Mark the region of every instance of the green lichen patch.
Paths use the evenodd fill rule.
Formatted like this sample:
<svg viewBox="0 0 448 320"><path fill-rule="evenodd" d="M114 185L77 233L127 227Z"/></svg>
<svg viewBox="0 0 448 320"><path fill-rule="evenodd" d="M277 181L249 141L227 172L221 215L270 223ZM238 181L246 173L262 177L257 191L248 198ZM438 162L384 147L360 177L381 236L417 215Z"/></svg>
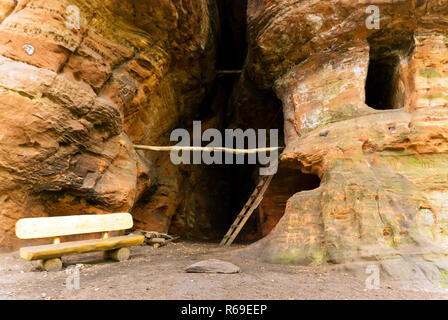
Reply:
<svg viewBox="0 0 448 320"><path fill-rule="evenodd" d="M399 241L399 244L402 245L411 245L416 243L414 239L411 237L401 237Z"/></svg>
<svg viewBox="0 0 448 320"><path fill-rule="evenodd" d="M422 164L422 162L417 156L413 155L409 155L407 159L408 159L409 164L416 166L421 166Z"/></svg>
<svg viewBox="0 0 448 320"><path fill-rule="evenodd" d="M442 270L439 275L439 284L438 288L446 289L448 286L448 271L444 270Z"/></svg>
<svg viewBox="0 0 448 320"><path fill-rule="evenodd" d="M424 95L423 98L425 99L432 100L437 99L441 99L448 100L448 95L445 95L441 93L437 93L429 95Z"/></svg>
<svg viewBox="0 0 448 320"><path fill-rule="evenodd" d="M308 247L308 248L303 247L301 248L290 248L288 249L284 248L275 250L275 253L271 253L266 260L267 262L287 265L290 264L316 266L322 265L325 261L325 255L326 257L325 249L319 246L313 246L313 248Z"/></svg>
<svg viewBox="0 0 448 320"><path fill-rule="evenodd" d="M323 248L320 250L314 251L312 254L312 265L314 266L318 266L323 264L325 256L325 251Z"/></svg>
<svg viewBox="0 0 448 320"><path fill-rule="evenodd" d="M428 68L426 69L422 69L420 70L420 74L421 76L429 79L432 78L439 78L443 76L434 69L432 68Z"/></svg>

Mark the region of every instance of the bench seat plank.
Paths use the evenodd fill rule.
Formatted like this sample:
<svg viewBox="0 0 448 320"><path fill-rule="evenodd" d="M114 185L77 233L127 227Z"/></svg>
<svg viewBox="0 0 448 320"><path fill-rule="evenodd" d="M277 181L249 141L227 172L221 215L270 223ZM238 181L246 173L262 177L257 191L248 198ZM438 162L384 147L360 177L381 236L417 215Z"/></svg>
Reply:
<svg viewBox="0 0 448 320"><path fill-rule="evenodd" d="M129 235L125 236L113 237L105 239L99 239L76 241L54 244L26 247L20 248L20 256L29 261L43 259L50 259L68 255L99 251L103 251L116 249L125 247L141 245L144 240L144 236L140 235Z"/></svg>
<svg viewBox="0 0 448 320"><path fill-rule="evenodd" d="M124 230L131 228L133 225L133 221L132 216L128 213L113 213L115 214L91 215L77 215L52 217L28 218L20 219L16 224L16 234L19 239L31 239L53 237L91 233Z"/></svg>

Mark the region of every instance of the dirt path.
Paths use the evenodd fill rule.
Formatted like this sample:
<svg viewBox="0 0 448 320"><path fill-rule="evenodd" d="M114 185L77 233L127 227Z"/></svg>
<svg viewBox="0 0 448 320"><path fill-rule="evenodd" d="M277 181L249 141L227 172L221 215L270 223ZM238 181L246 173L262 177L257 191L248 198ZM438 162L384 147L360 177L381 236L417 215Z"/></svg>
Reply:
<svg viewBox="0 0 448 320"><path fill-rule="evenodd" d="M381 290L365 290L365 279L358 278L323 267L307 267L274 265L239 259L231 254L239 245L230 250L221 248L214 244L178 242L156 249L147 246L132 248L131 260L119 263L102 261L101 252L63 258L65 265L74 264L82 264L80 271L80 290L70 290L66 288L66 280L68 275L65 270L51 273L39 271L35 264L20 259L17 252L0 255L0 299L158 299L448 299L448 294L397 290L387 283L381 283ZM185 267L195 262L210 258L224 259L240 266L242 273L226 275L218 274L188 274L183 271Z"/></svg>

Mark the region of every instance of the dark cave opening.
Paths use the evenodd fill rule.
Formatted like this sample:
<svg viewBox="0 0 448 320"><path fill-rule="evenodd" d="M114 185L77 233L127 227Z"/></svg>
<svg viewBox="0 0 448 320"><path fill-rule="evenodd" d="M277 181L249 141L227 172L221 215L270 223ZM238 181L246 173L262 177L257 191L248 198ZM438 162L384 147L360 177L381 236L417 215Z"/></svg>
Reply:
<svg viewBox="0 0 448 320"><path fill-rule="evenodd" d="M368 38L369 48L369 61L368 72L365 85L365 94L366 104L374 109L381 110L396 109L403 108L405 103L405 75L402 67L407 64L407 59L411 54L415 46L413 32L409 30L396 30L384 29ZM396 36L397 33L401 33L401 37Z"/></svg>
<svg viewBox="0 0 448 320"><path fill-rule="evenodd" d="M240 205L235 203L239 201L238 196L246 187L247 180L238 178L242 175L254 171L255 166L251 165L200 164L187 166L182 169L184 177L183 184L195 183L194 192L185 195L170 224L169 233L179 234L184 238L195 240L201 240L220 241L223 236L233 221L235 209ZM217 4L219 19L215 68L217 71L242 70L247 52L246 27L246 0L217 0ZM216 74L215 82L200 107L197 119L201 121L204 130L210 128L218 129L224 138L224 130L232 126L229 116L232 107L230 102L234 88L241 76L239 72ZM183 188L191 187L184 184ZM247 188L252 187L249 182ZM203 146L207 145L204 141Z"/></svg>
<svg viewBox="0 0 448 320"><path fill-rule="evenodd" d="M365 87L366 95L366 104L371 107L378 110L396 109L402 107L400 101L401 101L400 96L401 94L399 84L400 79L399 66L400 61L398 56L385 57L387 58L371 59L369 63L368 73Z"/></svg>
<svg viewBox="0 0 448 320"><path fill-rule="evenodd" d="M248 45L246 35L247 28L246 19L247 0L219 0L218 5L220 14L221 30L218 48L216 68L220 70L242 70L241 74L218 75L217 80L217 85L227 92L224 128L239 128L243 130L252 129L277 129L279 133L278 145L282 145L283 137L283 121L282 104L272 91L260 91L258 97L254 98L241 97L240 95L251 95L247 92L255 92L259 91L252 84L244 79L245 75L243 66L246 58ZM246 164L242 165L225 165L230 172L229 179L231 185L230 192L231 202L223 225L218 227L221 231L221 238L232 224L254 190L259 178L259 165ZM235 241L250 241L259 238L260 227L257 210L255 211ZM244 101L235 103L235 100Z"/></svg>
<svg viewBox="0 0 448 320"><path fill-rule="evenodd" d="M217 70L240 70L242 67L247 54L246 20L247 0L217 0L220 23L220 32L218 41L217 62L216 64Z"/></svg>
<svg viewBox="0 0 448 320"><path fill-rule="evenodd" d="M218 74L208 95L201 105L199 118L202 122L203 128L216 128L224 135L224 130L238 128L244 131L248 129L266 129L269 137L269 129L278 129L278 145L282 146L284 141L282 104L272 91L261 91L245 78L243 67L247 52L246 27L246 1L234 0L219 0L220 31L216 61L216 70L242 70L241 73ZM184 238L199 240L220 241L228 230L254 190L259 178L260 164L248 164L247 155L243 164L199 165L187 166L184 171L185 177L182 189L191 188L191 183L195 184L194 191L184 195L184 198L171 222L170 233L179 234ZM261 205L256 209L234 242L246 243L257 240L269 233L283 215L287 200L296 192L314 189L320 185L320 179L315 176L301 173L299 169L291 169L282 164L272 182ZM249 147L246 140L244 148ZM266 146L271 146L269 140Z"/></svg>
<svg viewBox="0 0 448 320"><path fill-rule="evenodd" d="M299 192L317 189L322 182L318 176L311 174L305 174L295 168L288 167L281 163L278 172L274 177L269 188L266 193L258 209L258 214L260 227L259 232L261 237L263 237L270 233L284 214L287 202L293 195Z"/></svg>

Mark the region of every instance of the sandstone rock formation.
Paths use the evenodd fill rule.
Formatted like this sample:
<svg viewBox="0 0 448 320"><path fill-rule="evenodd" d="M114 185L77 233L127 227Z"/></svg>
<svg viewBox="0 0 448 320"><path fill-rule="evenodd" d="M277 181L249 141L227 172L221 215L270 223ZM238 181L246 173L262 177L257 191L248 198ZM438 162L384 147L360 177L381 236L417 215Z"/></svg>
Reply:
<svg viewBox="0 0 448 320"><path fill-rule="evenodd" d="M135 207L137 200L153 186L153 198L145 205L158 210L142 210L140 205L135 211L136 225L142 227L154 220L160 222L159 231L165 231L181 199L176 193L181 187L181 179L164 155L137 153L132 144L166 144L171 130L191 121L195 116L207 90L214 78L217 23L216 4L209 0L155 1L120 1L0 0L0 206L0 246L10 249L15 243L14 224L21 217L126 211Z"/></svg>
<svg viewBox="0 0 448 320"><path fill-rule="evenodd" d="M270 262L308 265L337 264L360 271L367 265L380 264L385 275L432 284L447 280L448 219L447 214L448 90L448 0L252 0L244 1L184 0L168 1L0 0L0 247L15 248L14 223L22 217L131 211L138 229L174 233L200 238L219 236L229 223L256 178L253 168L231 168L216 166L173 166L168 153L136 152L132 144L168 145L170 132L177 127L189 128L193 120L202 119L202 128L282 128L286 147L278 173L259 208L260 235L267 236L247 249L245 253ZM247 20L248 51L240 77L217 79L215 68L239 68L245 54L243 21ZM380 29L367 27L370 5L379 6Z"/></svg>
<svg viewBox="0 0 448 320"><path fill-rule="evenodd" d="M448 192L447 164L448 120L447 78L448 38L448 1L386 1L312 1L254 1L248 4L249 54L245 67L248 77L261 88L274 90L283 103L286 149L281 157L282 162L291 168L319 176L322 181L319 188L298 193L288 200L284 216L268 236L251 247L250 252L265 261L306 265L337 264L356 265L363 272L367 264L380 264L385 274L405 280L411 285L417 280L426 284L444 282L447 268L448 232L447 206ZM370 4L380 7L380 29L367 29L366 21L370 14L366 9Z"/></svg>
<svg viewBox="0 0 448 320"><path fill-rule="evenodd" d="M184 270L188 273L210 273L231 274L238 273L241 271L239 267L229 262L216 259L207 259L209 260L200 261L189 266Z"/></svg>

